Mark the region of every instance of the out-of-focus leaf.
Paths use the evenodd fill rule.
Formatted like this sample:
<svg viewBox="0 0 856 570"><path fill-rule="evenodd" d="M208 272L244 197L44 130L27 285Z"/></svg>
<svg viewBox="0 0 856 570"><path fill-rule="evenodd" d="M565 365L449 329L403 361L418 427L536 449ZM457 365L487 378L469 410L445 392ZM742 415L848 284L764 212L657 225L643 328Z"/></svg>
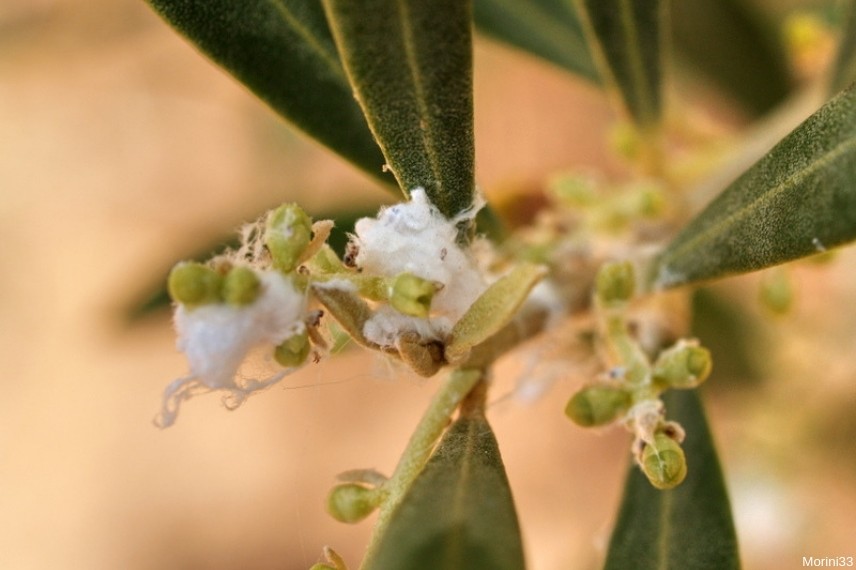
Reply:
<svg viewBox="0 0 856 570"><path fill-rule="evenodd" d="M384 159L353 96L352 91L338 56L319 1L286 0L147 0L158 13L212 59L227 70L286 119L372 176L388 185L392 183L391 177L382 171Z"/></svg>
<svg viewBox="0 0 856 570"><path fill-rule="evenodd" d="M664 288L752 271L806 256L856 239L856 97L856 89L850 88L829 102L799 126L731 185L690 223L666 248L654 262L649 278L654 288Z"/></svg>
<svg viewBox="0 0 856 570"><path fill-rule="evenodd" d="M676 488L665 492L655 489L634 463L630 468L617 523L611 538L605 566L606 570L727 570L740 568L737 541L726 490L720 467L697 390L668 392L665 400L668 416L682 424L688 434L682 445L688 465L687 478Z"/></svg>
<svg viewBox="0 0 856 570"><path fill-rule="evenodd" d="M763 17L753 9L753 3L746 0L682 0L671 3L670 15L675 54L699 70L719 87L738 101L751 113L760 114L769 110L784 99L791 89L791 79L784 47L774 26L766 26Z"/></svg>
<svg viewBox="0 0 856 570"><path fill-rule="evenodd" d="M601 75L615 85L622 101L632 119L643 128L656 125L661 117L661 94L665 3L658 0L576 0L583 22L587 28L595 58L601 65Z"/></svg>
<svg viewBox="0 0 856 570"><path fill-rule="evenodd" d="M474 0L474 16L477 29L484 34L528 52L593 82L599 82L599 77L593 61L577 15L571 2L567 0L531 0L524 2L517 0Z"/></svg>
<svg viewBox="0 0 856 570"><path fill-rule="evenodd" d="M495 437L482 413L474 412L459 419L449 428L438 448L393 514L388 527L372 557L364 562L363 570L523 570L524 562L519 526L510 489Z"/></svg>
<svg viewBox="0 0 856 570"><path fill-rule="evenodd" d="M122 303L127 307L124 311L129 322L133 322L168 307L171 301L166 289L167 277L172 266L155 269L153 273L158 276L145 293L140 294L127 303ZM374 216L377 211L373 209L357 210L341 212L325 212L312 217L317 220L329 219L334 220L336 224L327 241L340 257L344 254L345 247L348 241L348 234L353 232L356 221L361 218ZM180 259L203 262L230 249L236 249L241 244L235 235L217 240L210 245Z"/></svg>
<svg viewBox="0 0 856 570"><path fill-rule="evenodd" d="M761 355L765 354L761 346L766 340L763 336L764 330L740 302L711 287L702 287L694 292L692 300L692 333L714 356L714 366L711 379L707 381L706 390L715 393L757 387L764 379Z"/></svg>
<svg viewBox="0 0 856 570"><path fill-rule="evenodd" d="M856 0L848 0L847 5L847 14L841 37L839 46L830 82L830 90L833 94L856 82Z"/></svg>
<svg viewBox="0 0 856 570"><path fill-rule="evenodd" d="M441 212L451 218L471 206L474 194L474 155L473 132L471 20L471 3L465 0L323 0L337 45L356 96L385 155L387 164L404 191L421 186Z"/></svg>

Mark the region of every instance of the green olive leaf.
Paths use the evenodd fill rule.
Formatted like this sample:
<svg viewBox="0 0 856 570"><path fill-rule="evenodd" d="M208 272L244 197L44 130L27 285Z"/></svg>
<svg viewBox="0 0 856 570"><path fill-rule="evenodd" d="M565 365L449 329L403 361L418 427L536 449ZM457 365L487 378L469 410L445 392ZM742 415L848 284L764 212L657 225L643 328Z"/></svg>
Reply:
<svg viewBox="0 0 856 570"><path fill-rule="evenodd" d="M474 17L477 30L492 38L506 43L530 53L595 83L599 83L599 76L591 55L578 17L572 3L566 0L531 0L525 3L518 0L474 0Z"/></svg>
<svg viewBox="0 0 856 570"><path fill-rule="evenodd" d="M450 340L445 349L446 359L451 363L458 363L474 348L498 332L509 323L534 286L546 273L544 266L528 263L520 263L512 271L495 282L480 296L454 326L450 334Z"/></svg>
<svg viewBox="0 0 856 570"><path fill-rule="evenodd" d="M856 82L856 1L850 0L847 4L847 16L841 33L839 46L830 81L830 92L834 94Z"/></svg>
<svg viewBox="0 0 856 570"><path fill-rule="evenodd" d="M856 90L850 88L831 100L782 140L766 155L728 187L671 242L652 264L649 280L655 290L752 271L814 254L856 239Z"/></svg>
<svg viewBox="0 0 856 570"><path fill-rule="evenodd" d="M682 445L688 465L688 476L677 488L663 491L654 488L636 465L631 465L617 522L611 538L605 566L605 570L728 570L740 568L738 547L725 484L697 390L677 391L668 392L664 399L669 417L679 422L686 430L686 438Z"/></svg>
<svg viewBox="0 0 856 570"><path fill-rule="evenodd" d="M405 192L422 186L432 202L447 217L452 218L472 205L474 194L474 157L472 83L471 6L468 0L323 0L336 42L356 97L386 158L386 163Z"/></svg>
<svg viewBox="0 0 856 570"><path fill-rule="evenodd" d="M640 127L646 128L659 124L662 112L662 80L665 7L666 3L659 0L577 0L577 4L596 62L601 66L601 75L616 88L622 102L631 117Z"/></svg>
<svg viewBox="0 0 856 570"><path fill-rule="evenodd" d="M786 98L793 86L786 52L777 27L765 19L755 3L745 0L682 0L670 4L670 19L676 59L687 63L722 90L741 104L746 111L758 115L770 110Z"/></svg>
<svg viewBox="0 0 856 570"><path fill-rule="evenodd" d="M481 413L471 413L455 421L445 434L437 449L394 512L376 550L362 566L364 570L523 570L524 562L519 526L511 492L496 440L490 426Z"/></svg>
<svg viewBox="0 0 856 570"><path fill-rule="evenodd" d="M351 88L340 62L320 4L316 1L286 0L148 0L152 7L178 31L192 41L200 50L239 80L277 112L311 137L316 139L386 185L392 185L392 178L382 171L384 159L352 94Z"/></svg>

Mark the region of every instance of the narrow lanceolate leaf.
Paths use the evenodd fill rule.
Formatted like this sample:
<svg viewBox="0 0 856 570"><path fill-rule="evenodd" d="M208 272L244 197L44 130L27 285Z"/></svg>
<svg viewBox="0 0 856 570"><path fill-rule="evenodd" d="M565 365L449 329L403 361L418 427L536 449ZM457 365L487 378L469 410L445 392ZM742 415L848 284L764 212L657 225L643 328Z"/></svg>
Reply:
<svg viewBox="0 0 856 570"><path fill-rule="evenodd" d="M148 0L156 11L207 55L247 86L276 111L299 128L376 178L390 185L392 178L382 172L384 159L353 96L352 91L340 62L320 4L316 1L291 0Z"/></svg>
<svg viewBox="0 0 856 570"><path fill-rule="evenodd" d="M622 101L631 118L642 127L648 127L658 124L661 114L661 86L665 3L658 0L577 0L577 5L587 30L596 60L601 66L602 75L616 87Z"/></svg>
<svg viewBox="0 0 856 570"><path fill-rule="evenodd" d="M404 191L422 186L431 200L447 217L452 217L471 206L474 193L474 166L472 80L471 8L469 0L323 0L337 44L357 98L382 149L387 163Z"/></svg>
<svg viewBox="0 0 856 570"><path fill-rule="evenodd" d="M473 304L454 326L450 334L450 340L445 349L446 360L455 365L467 356L470 350L488 339L510 322L537 282L545 275L547 270L542 266L529 263L521 263L510 272L491 285Z"/></svg>
<svg viewBox="0 0 856 570"><path fill-rule="evenodd" d="M736 536L725 486L720 467L697 391L671 391L664 400L669 418L679 421L687 432L683 446L688 466L687 478L677 488L666 491L655 489L634 463L630 469L617 522L611 538L605 566L606 570L730 570L740 568Z"/></svg>
<svg viewBox="0 0 856 570"><path fill-rule="evenodd" d="M686 62L738 102L747 111L755 115L760 115L776 106L789 94L792 84L786 52L778 29L759 12L755 3L749 0L682 0L671 3L669 14L676 57Z"/></svg>
<svg viewBox="0 0 856 570"><path fill-rule="evenodd" d="M752 271L810 255L856 239L856 89L850 88L829 102L799 126L731 185L690 223L654 262L650 280L656 289Z"/></svg>
<svg viewBox="0 0 856 570"><path fill-rule="evenodd" d="M524 562L519 526L510 489L495 437L484 416L479 413L471 413L455 422L449 429L435 452L394 513L377 549L363 565L364 570L523 570Z"/></svg>
<svg viewBox="0 0 856 570"><path fill-rule="evenodd" d="M847 14L841 37L837 55L832 74L830 85L830 92L835 93L856 82L856 0L847 0Z"/></svg>
<svg viewBox="0 0 856 570"><path fill-rule="evenodd" d="M599 76L591 55L578 17L571 2L567 0L531 0L525 3L518 0L474 0L474 15L476 28L484 34L530 53L593 82L599 82Z"/></svg>

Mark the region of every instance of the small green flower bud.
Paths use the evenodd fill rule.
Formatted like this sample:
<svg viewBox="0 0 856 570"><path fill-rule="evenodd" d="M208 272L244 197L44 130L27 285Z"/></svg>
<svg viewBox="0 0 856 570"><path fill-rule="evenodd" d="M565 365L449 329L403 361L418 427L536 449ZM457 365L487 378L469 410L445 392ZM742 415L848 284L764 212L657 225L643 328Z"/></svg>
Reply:
<svg viewBox="0 0 856 570"><path fill-rule="evenodd" d="M632 403L630 394L622 389L609 386L590 386L579 391L572 397L566 406L565 413L569 418L577 424L584 427L600 426L612 422L629 409Z"/></svg>
<svg viewBox="0 0 856 570"><path fill-rule="evenodd" d="M647 218L655 218L663 214L666 209L667 201L663 189L656 185L652 185L640 188L635 198L637 214Z"/></svg>
<svg viewBox="0 0 856 570"><path fill-rule="evenodd" d="M392 284L389 299L391 305L400 312L407 315L424 318L428 316L434 294L439 290L436 283L421 278L409 273L402 273L395 278Z"/></svg>
<svg viewBox="0 0 856 570"><path fill-rule="evenodd" d="M655 363L653 370L653 375L655 382L663 387L679 388L683 389L696 387L706 380L712 369L712 359L709 350L693 342L679 341L676 345L662 352Z"/></svg>
<svg viewBox="0 0 856 570"><path fill-rule="evenodd" d="M687 473L686 459L683 450L677 442L666 435L659 433L654 436L654 442L646 444L642 451L639 463L643 472L654 487L664 490L674 488L683 481Z"/></svg>
<svg viewBox="0 0 856 570"><path fill-rule="evenodd" d="M380 495L376 490L357 484L349 483L335 486L328 497L327 510L337 521L348 523L356 523L370 515L378 506Z"/></svg>
<svg viewBox="0 0 856 570"><path fill-rule="evenodd" d="M281 365L287 368L299 366L306 360L310 350L309 334L305 331L291 336L276 348L274 352L274 359Z"/></svg>
<svg viewBox="0 0 856 570"><path fill-rule="evenodd" d="M596 278L596 293L599 300L606 305L610 305L625 302L630 300L634 292L635 286L635 278L632 263L626 262L617 262L607 263L602 266L599 271Z"/></svg>
<svg viewBox="0 0 856 570"><path fill-rule="evenodd" d="M774 314L781 315L787 314L793 305L794 295L793 285L786 270L779 268L775 268L765 273L762 278L759 295L761 303Z"/></svg>
<svg viewBox="0 0 856 570"><path fill-rule="evenodd" d="M278 208L269 214L266 221L265 244L270 252L275 269L285 272L291 272L296 268L302 255L311 241L312 223L308 215L296 204L286 204Z"/></svg>
<svg viewBox="0 0 856 570"><path fill-rule="evenodd" d="M576 174L565 174L557 177L550 181L548 186L548 190L558 202L564 205L577 208L592 206L597 200L597 191L594 180L584 175Z"/></svg>
<svg viewBox="0 0 856 570"><path fill-rule="evenodd" d="M256 300L260 292L261 287L261 283L258 277L254 271L248 267L242 266L236 266L229 271L223 281L223 297L227 303L237 306L241 306L249 304Z"/></svg>
<svg viewBox="0 0 856 570"><path fill-rule="evenodd" d="M223 280L222 276L209 266L194 262L183 262L178 264L172 269L168 278L168 291L172 299L189 307L218 302L222 300L222 292Z"/></svg>

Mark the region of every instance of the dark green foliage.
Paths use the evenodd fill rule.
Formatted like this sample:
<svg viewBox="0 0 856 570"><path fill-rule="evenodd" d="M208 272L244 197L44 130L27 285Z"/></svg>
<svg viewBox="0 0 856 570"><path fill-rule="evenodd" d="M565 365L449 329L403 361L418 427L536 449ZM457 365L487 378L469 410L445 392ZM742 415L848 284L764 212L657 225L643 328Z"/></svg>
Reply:
<svg viewBox="0 0 856 570"><path fill-rule="evenodd" d="M840 35L840 43L830 83L830 90L833 94L847 87L856 81L856 1L848 0L846 4L847 13L845 23Z"/></svg>
<svg viewBox="0 0 856 570"><path fill-rule="evenodd" d="M471 206L475 192L472 85L471 5L465 0L325 0L324 4L337 44L356 96L383 151L388 166L405 192L421 186L442 213L451 218Z"/></svg>
<svg viewBox="0 0 856 570"><path fill-rule="evenodd" d="M479 413L473 413L456 421L448 430L436 451L395 512L374 556L363 565L364 570L523 570L524 561L519 528L512 497L495 437L484 416Z"/></svg>
<svg viewBox="0 0 856 570"><path fill-rule="evenodd" d="M696 68L750 112L757 115L770 110L787 96L793 86L784 48L773 25L766 22L747 0L681 0L671 3L672 34L676 55Z"/></svg>
<svg viewBox="0 0 856 570"><path fill-rule="evenodd" d="M569 0L531 0L524 2L517 0L474 0L474 12L475 24L478 30L489 36L528 52L593 82L599 82L599 76L592 58L574 7Z"/></svg>
<svg viewBox="0 0 856 570"><path fill-rule="evenodd" d="M688 434L683 444L689 472L683 483L675 489L664 491L654 489L635 464L630 467L618 520L611 539L605 569L610 570L727 570L740 568L737 542L724 481L697 390L670 391L664 399L670 418L680 422Z"/></svg>
<svg viewBox="0 0 856 570"><path fill-rule="evenodd" d="M852 87L825 105L784 139L769 153L733 183L683 230L657 259L650 277L655 288L663 288L753 271L817 253L853 240L856 234L856 91Z"/></svg>
<svg viewBox="0 0 856 570"><path fill-rule="evenodd" d="M626 109L632 119L643 128L658 124L662 111L663 42L665 7L661 0L578 0L577 4L587 24L591 43L601 64L604 75L615 86Z"/></svg>
<svg viewBox="0 0 856 570"><path fill-rule="evenodd" d="M151 5L173 26L216 62L227 70L281 115L305 132L344 157L375 178L387 184L392 182L391 177L382 171L383 157L352 94L352 90L339 60L320 2L297 0L246 0L239 2L228 0L148 0Z"/></svg>

